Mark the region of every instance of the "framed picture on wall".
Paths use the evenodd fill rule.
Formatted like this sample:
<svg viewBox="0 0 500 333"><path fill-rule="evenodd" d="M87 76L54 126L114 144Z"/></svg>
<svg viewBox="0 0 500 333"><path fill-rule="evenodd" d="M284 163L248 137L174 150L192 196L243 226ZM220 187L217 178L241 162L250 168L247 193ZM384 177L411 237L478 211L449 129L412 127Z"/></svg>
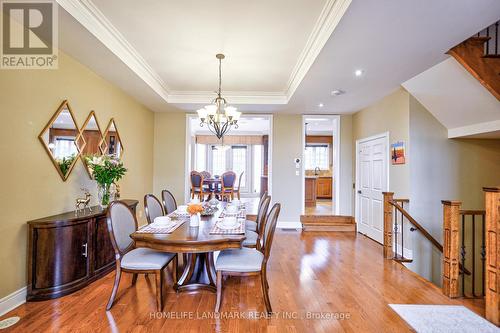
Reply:
<svg viewBox="0 0 500 333"><path fill-rule="evenodd" d="M405 164L405 145L403 141L398 141L398 142L391 144L391 154L392 164L394 165Z"/></svg>

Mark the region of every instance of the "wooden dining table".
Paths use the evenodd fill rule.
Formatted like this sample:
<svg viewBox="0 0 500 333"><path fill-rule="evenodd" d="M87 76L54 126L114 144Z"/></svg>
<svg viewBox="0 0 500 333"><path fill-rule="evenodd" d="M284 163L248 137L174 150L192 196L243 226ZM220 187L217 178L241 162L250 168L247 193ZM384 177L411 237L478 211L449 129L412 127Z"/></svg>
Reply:
<svg viewBox="0 0 500 333"><path fill-rule="evenodd" d="M218 209L213 216L202 216L198 227L191 227L188 218L184 223L171 233L143 233L135 232L131 234L131 238L135 241L136 247L144 247L165 252L187 254L183 272L174 288L176 291L192 291L203 289L216 292L215 278L214 252L234 248L241 248L243 240L246 238L244 234L227 234L223 235L209 234L227 203L222 202L218 205Z"/></svg>

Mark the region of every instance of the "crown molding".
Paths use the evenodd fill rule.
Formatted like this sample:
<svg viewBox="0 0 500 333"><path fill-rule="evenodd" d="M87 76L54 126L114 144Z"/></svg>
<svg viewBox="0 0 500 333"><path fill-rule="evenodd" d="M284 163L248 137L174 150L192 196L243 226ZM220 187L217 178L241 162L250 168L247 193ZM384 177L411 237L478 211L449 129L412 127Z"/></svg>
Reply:
<svg viewBox="0 0 500 333"><path fill-rule="evenodd" d="M223 91L223 97L227 99L228 103L233 104L287 104L288 100L284 94L278 93L255 91ZM216 93L207 91L171 91L169 95L169 103L176 103L181 104L185 103L200 104L206 104L216 97Z"/></svg>
<svg viewBox="0 0 500 333"><path fill-rule="evenodd" d="M94 4L91 0L55 0L62 7L126 65L167 103L189 104L203 104L214 98L214 92L194 91L169 91L166 84L158 74ZM287 104L312 65L347 9L352 0L327 0L325 5L290 76L285 92L261 92L257 91L237 92L224 92L224 97L228 98L232 104Z"/></svg>
<svg viewBox="0 0 500 333"><path fill-rule="evenodd" d="M352 0L328 0L325 5L310 35L302 52L301 53L288 81L286 90L284 94L287 98L287 103L293 95L312 65L322 49L335 29L351 3Z"/></svg>
<svg viewBox="0 0 500 333"><path fill-rule="evenodd" d="M139 53L112 24L105 16L95 5L91 0L56 0L58 4L62 7L124 63L163 99L168 102L169 93L166 85L161 78Z"/></svg>

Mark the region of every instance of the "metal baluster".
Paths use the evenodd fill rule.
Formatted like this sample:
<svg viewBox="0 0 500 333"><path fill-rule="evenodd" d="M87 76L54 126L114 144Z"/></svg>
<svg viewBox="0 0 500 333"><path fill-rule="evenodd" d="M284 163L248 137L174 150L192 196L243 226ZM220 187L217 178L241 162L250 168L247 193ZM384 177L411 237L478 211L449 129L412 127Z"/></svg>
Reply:
<svg viewBox="0 0 500 333"><path fill-rule="evenodd" d="M401 213L401 253L401 257L404 258L404 216L402 212ZM404 210L404 202L401 202L401 205Z"/></svg>
<svg viewBox="0 0 500 333"><path fill-rule="evenodd" d="M490 54L489 53L489 41L490 40L486 41L486 55ZM487 27L486 32L486 37L490 37L489 27Z"/></svg>
<svg viewBox="0 0 500 333"><path fill-rule="evenodd" d="M482 271L482 294L484 297L485 293L485 261L486 255L485 236L485 215L482 215L482 232L481 239L482 237L481 246L481 251Z"/></svg>
<svg viewBox="0 0 500 333"><path fill-rule="evenodd" d="M496 22L495 25L495 54L498 55L498 42L499 38L498 33L499 22Z"/></svg>
<svg viewBox="0 0 500 333"><path fill-rule="evenodd" d="M472 214L472 293L473 297L476 297L475 288L475 255L476 251L475 238L475 214Z"/></svg>
<svg viewBox="0 0 500 333"><path fill-rule="evenodd" d="M466 253L465 248L465 215L462 215L462 233L461 252L461 261L463 269L464 271L465 269L465 257ZM462 272L462 287L461 285L462 292L462 296L466 297L465 296L465 272Z"/></svg>
<svg viewBox="0 0 500 333"><path fill-rule="evenodd" d="M397 260L398 256L398 246L397 242L398 224L398 216L396 207L394 207L395 227L394 225L395 246L395 257Z"/></svg>

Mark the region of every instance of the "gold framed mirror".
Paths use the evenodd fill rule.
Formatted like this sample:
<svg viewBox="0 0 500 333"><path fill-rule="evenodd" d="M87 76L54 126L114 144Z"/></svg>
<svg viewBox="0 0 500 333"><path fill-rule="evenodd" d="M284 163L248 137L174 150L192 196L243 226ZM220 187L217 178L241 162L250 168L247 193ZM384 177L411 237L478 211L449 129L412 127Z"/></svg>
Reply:
<svg viewBox="0 0 500 333"><path fill-rule="evenodd" d="M63 181L66 181L74 167L80 155L81 150L85 147L85 139L81 135L79 130L73 113L67 100L64 100L59 107L40 134L39 139L47 152L51 160Z"/></svg>
<svg viewBox="0 0 500 333"><path fill-rule="evenodd" d="M91 179L93 178L92 173L86 161L85 157L91 155L102 155L105 150L101 149L100 144L103 138L103 134L100 126L94 111L91 111L87 117L81 129L81 134L86 143L84 148L81 151L80 156Z"/></svg>
<svg viewBox="0 0 500 333"><path fill-rule="evenodd" d="M123 153L124 149L114 118L112 118L109 122L103 135L103 137L99 145L103 153L107 155L111 155L115 156L121 160Z"/></svg>

